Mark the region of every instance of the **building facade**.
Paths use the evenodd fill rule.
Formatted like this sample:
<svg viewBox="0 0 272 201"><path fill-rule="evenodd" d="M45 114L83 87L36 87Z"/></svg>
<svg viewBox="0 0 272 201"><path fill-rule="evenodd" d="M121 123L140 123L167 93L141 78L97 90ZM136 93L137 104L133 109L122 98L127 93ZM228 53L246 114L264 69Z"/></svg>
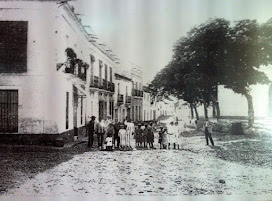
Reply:
<svg viewBox="0 0 272 201"><path fill-rule="evenodd" d="M159 109L158 106L157 97L153 98L152 98L150 93L147 87L144 86L143 89L143 109L142 113L143 121L152 121L157 119L158 117L158 113Z"/></svg>
<svg viewBox="0 0 272 201"><path fill-rule="evenodd" d="M126 118L130 118L131 120L131 116L132 92L132 80L129 75L129 73L124 73L126 72L120 70L115 73L115 81L116 91L114 99L115 99L115 121L123 122Z"/></svg>
<svg viewBox="0 0 272 201"><path fill-rule="evenodd" d="M130 65L132 65L131 69L132 85L132 92L131 117L132 121L136 121L135 122L144 120L143 119L142 117L143 105L143 73L141 69L137 66L133 64Z"/></svg>
<svg viewBox="0 0 272 201"><path fill-rule="evenodd" d="M75 135L82 132L88 118L93 115L97 117L104 118L108 115L114 116L114 103L113 96L115 88L113 79L115 62L111 55L90 37L82 25L80 20L74 12L73 8L66 3L59 3L59 1L6 1L1 3L1 19L0 24L1 28L0 69L0 103L1 108L0 117L0 136L7 140L23 139L29 143L34 144L47 141L51 142L60 137L67 141L72 141Z"/></svg>

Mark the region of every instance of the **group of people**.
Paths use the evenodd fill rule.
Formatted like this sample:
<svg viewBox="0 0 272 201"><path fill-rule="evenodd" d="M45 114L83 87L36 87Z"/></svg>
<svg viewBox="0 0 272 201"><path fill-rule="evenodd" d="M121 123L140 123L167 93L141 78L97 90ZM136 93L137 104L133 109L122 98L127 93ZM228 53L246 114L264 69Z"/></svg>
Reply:
<svg viewBox="0 0 272 201"><path fill-rule="evenodd" d="M154 144L154 137L155 129L152 123L148 124L141 123L136 126L130 119L131 118L126 118L122 123L117 121L114 124L110 115L105 119L101 119L97 122L94 120L96 119L93 115L91 119L86 126L88 135L88 147L92 147L94 140L94 135L96 132L97 136L98 148L101 150L106 150L110 151L114 149L125 150L134 150L137 148L155 149ZM186 127L186 125L179 124L179 121L172 121L164 127L160 126L158 142L160 146L160 149L180 149L182 145L182 133ZM211 136L211 132L210 128L209 121L205 121L203 129L205 135L207 146L210 141L213 146L215 145Z"/></svg>
<svg viewBox="0 0 272 201"><path fill-rule="evenodd" d="M177 120L175 123L173 120L165 129L162 125L160 128L159 135L159 140L160 148L163 149L169 149L173 148L174 149L179 149L181 146L181 142L182 144L180 133L181 135L181 129Z"/></svg>
<svg viewBox="0 0 272 201"><path fill-rule="evenodd" d="M126 150L131 150L141 147L149 148L151 149L155 147L153 145L154 141L154 130L152 124L148 125L140 124L135 128L134 123L129 119L131 118L126 118L123 123L116 121L114 124L109 115L106 119L100 119L96 123L96 117L92 116L91 119L86 126L86 128L88 135L88 147L92 147L94 140L94 134L97 134L98 149L103 150L111 150L115 149Z"/></svg>

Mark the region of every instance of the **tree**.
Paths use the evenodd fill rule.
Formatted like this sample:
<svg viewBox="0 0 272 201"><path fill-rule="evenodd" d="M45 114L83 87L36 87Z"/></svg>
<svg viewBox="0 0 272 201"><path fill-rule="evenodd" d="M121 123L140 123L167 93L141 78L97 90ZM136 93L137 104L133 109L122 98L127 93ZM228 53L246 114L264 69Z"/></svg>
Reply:
<svg viewBox="0 0 272 201"><path fill-rule="evenodd" d="M151 84L154 91L166 96L173 95L188 102L192 109L201 104L204 106L205 114L208 118L207 109L210 105L216 108L216 116L220 117L220 111L217 96L217 91L218 85L222 85L246 97L248 102L248 123L251 127L254 122L254 111L252 99L250 92L250 86L258 83L265 84L270 82L264 72L259 71L260 66L271 64L272 42L271 32L272 22L260 25L254 20L243 20L235 22L234 26L230 26L229 22L223 19L212 19L190 30L186 37L182 37L174 46L174 52L172 61L160 72L156 76Z"/></svg>
<svg viewBox="0 0 272 201"><path fill-rule="evenodd" d="M252 97L250 94L250 85L254 85L259 83L263 84L267 84L269 80L265 73L258 70L262 65L267 65L272 62L270 58L271 52L271 43L267 43L265 35L265 27L261 27L255 20L240 20L242 21L235 22L234 26L230 28L229 33L229 39L226 51L226 59L220 70L224 76L222 77L220 82L227 88L232 89L236 93L241 94L245 96L248 102L248 126L252 127L254 123L254 111Z"/></svg>

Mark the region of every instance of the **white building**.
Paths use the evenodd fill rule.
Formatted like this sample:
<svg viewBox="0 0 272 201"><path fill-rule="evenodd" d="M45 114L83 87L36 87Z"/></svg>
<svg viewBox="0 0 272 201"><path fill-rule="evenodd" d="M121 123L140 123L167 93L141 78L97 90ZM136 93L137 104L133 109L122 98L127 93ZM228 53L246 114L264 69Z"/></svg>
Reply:
<svg viewBox="0 0 272 201"><path fill-rule="evenodd" d="M147 88L148 87L144 87L143 92L144 90L143 99L143 112L142 117L143 115L143 121L152 121L157 119L159 115L159 111L160 111L158 106L159 104L156 97L154 98L152 98L150 93Z"/></svg>
<svg viewBox="0 0 272 201"><path fill-rule="evenodd" d="M132 108L131 112L132 112L131 116L132 121L142 121L143 101L143 73L139 66L135 65L136 64L131 64L131 76L133 85L132 92L132 101L131 108Z"/></svg>
<svg viewBox="0 0 272 201"><path fill-rule="evenodd" d="M0 136L4 138L9 135L8 139L21 138L27 138L31 135L32 143L40 143L41 139L51 141L60 136L66 141L71 141L77 133L82 131L88 117L93 116L103 118L107 115L113 115L113 97L114 89L113 78L115 61L111 56L88 35L72 8L66 3L59 4L59 1L1 1L0 5L1 25L0 52L0 101L1 105L0 120ZM66 51L76 53L76 58L71 59Z"/></svg>
<svg viewBox="0 0 272 201"><path fill-rule="evenodd" d="M160 97L152 97L147 87L144 86L143 108L143 120L146 121L154 121L158 119L159 117L164 116L176 116L175 109L175 101L171 100L163 99Z"/></svg>
<svg viewBox="0 0 272 201"><path fill-rule="evenodd" d="M116 69L115 78L116 93L114 95L115 104L114 102L115 114L115 121L123 122L125 118L132 118L131 110L132 98L132 86L131 71L126 69L125 66L118 66L121 68Z"/></svg>

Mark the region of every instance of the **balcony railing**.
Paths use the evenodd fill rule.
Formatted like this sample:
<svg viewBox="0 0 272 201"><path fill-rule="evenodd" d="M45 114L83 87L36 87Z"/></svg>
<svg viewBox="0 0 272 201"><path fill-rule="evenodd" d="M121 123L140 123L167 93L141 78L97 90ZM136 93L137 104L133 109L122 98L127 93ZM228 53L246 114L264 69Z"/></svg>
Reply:
<svg viewBox="0 0 272 201"><path fill-rule="evenodd" d="M126 96L126 104L131 104L131 100L132 100L131 96Z"/></svg>
<svg viewBox="0 0 272 201"><path fill-rule="evenodd" d="M90 87L102 89L108 91L113 92L115 91L115 87L114 83L108 81L104 79L102 79L96 76L95 77L94 75L93 80L91 80L91 82Z"/></svg>
<svg viewBox="0 0 272 201"><path fill-rule="evenodd" d="M138 90L132 89L132 96L137 96L137 95L136 91Z"/></svg>
<svg viewBox="0 0 272 201"><path fill-rule="evenodd" d="M93 80L91 80L91 87L93 87L98 88L99 86L99 79L96 75L95 77L94 75Z"/></svg>
<svg viewBox="0 0 272 201"><path fill-rule="evenodd" d="M102 81L103 85L103 89L105 90L109 89L107 87L107 80L103 79L103 83Z"/></svg>
<svg viewBox="0 0 272 201"><path fill-rule="evenodd" d="M143 97L143 91L134 89L132 91L132 96Z"/></svg>
<svg viewBox="0 0 272 201"><path fill-rule="evenodd" d="M124 95L120 94L118 94L117 102L119 105L124 103Z"/></svg>
<svg viewBox="0 0 272 201"><path fill-rule="evenodd" d="M66 64L65 67L65 73L69 73L72 74L77 77L84 81L86 81L86 75L87 67L85 66L74 65L74 66Z"/></svg>
<svg viewBox="0 0 272 201"><path fill-rule="evenodd" d="M107 90L113 92L115 91L115 87L114 83L110 82L108 82Z"/></svg>

